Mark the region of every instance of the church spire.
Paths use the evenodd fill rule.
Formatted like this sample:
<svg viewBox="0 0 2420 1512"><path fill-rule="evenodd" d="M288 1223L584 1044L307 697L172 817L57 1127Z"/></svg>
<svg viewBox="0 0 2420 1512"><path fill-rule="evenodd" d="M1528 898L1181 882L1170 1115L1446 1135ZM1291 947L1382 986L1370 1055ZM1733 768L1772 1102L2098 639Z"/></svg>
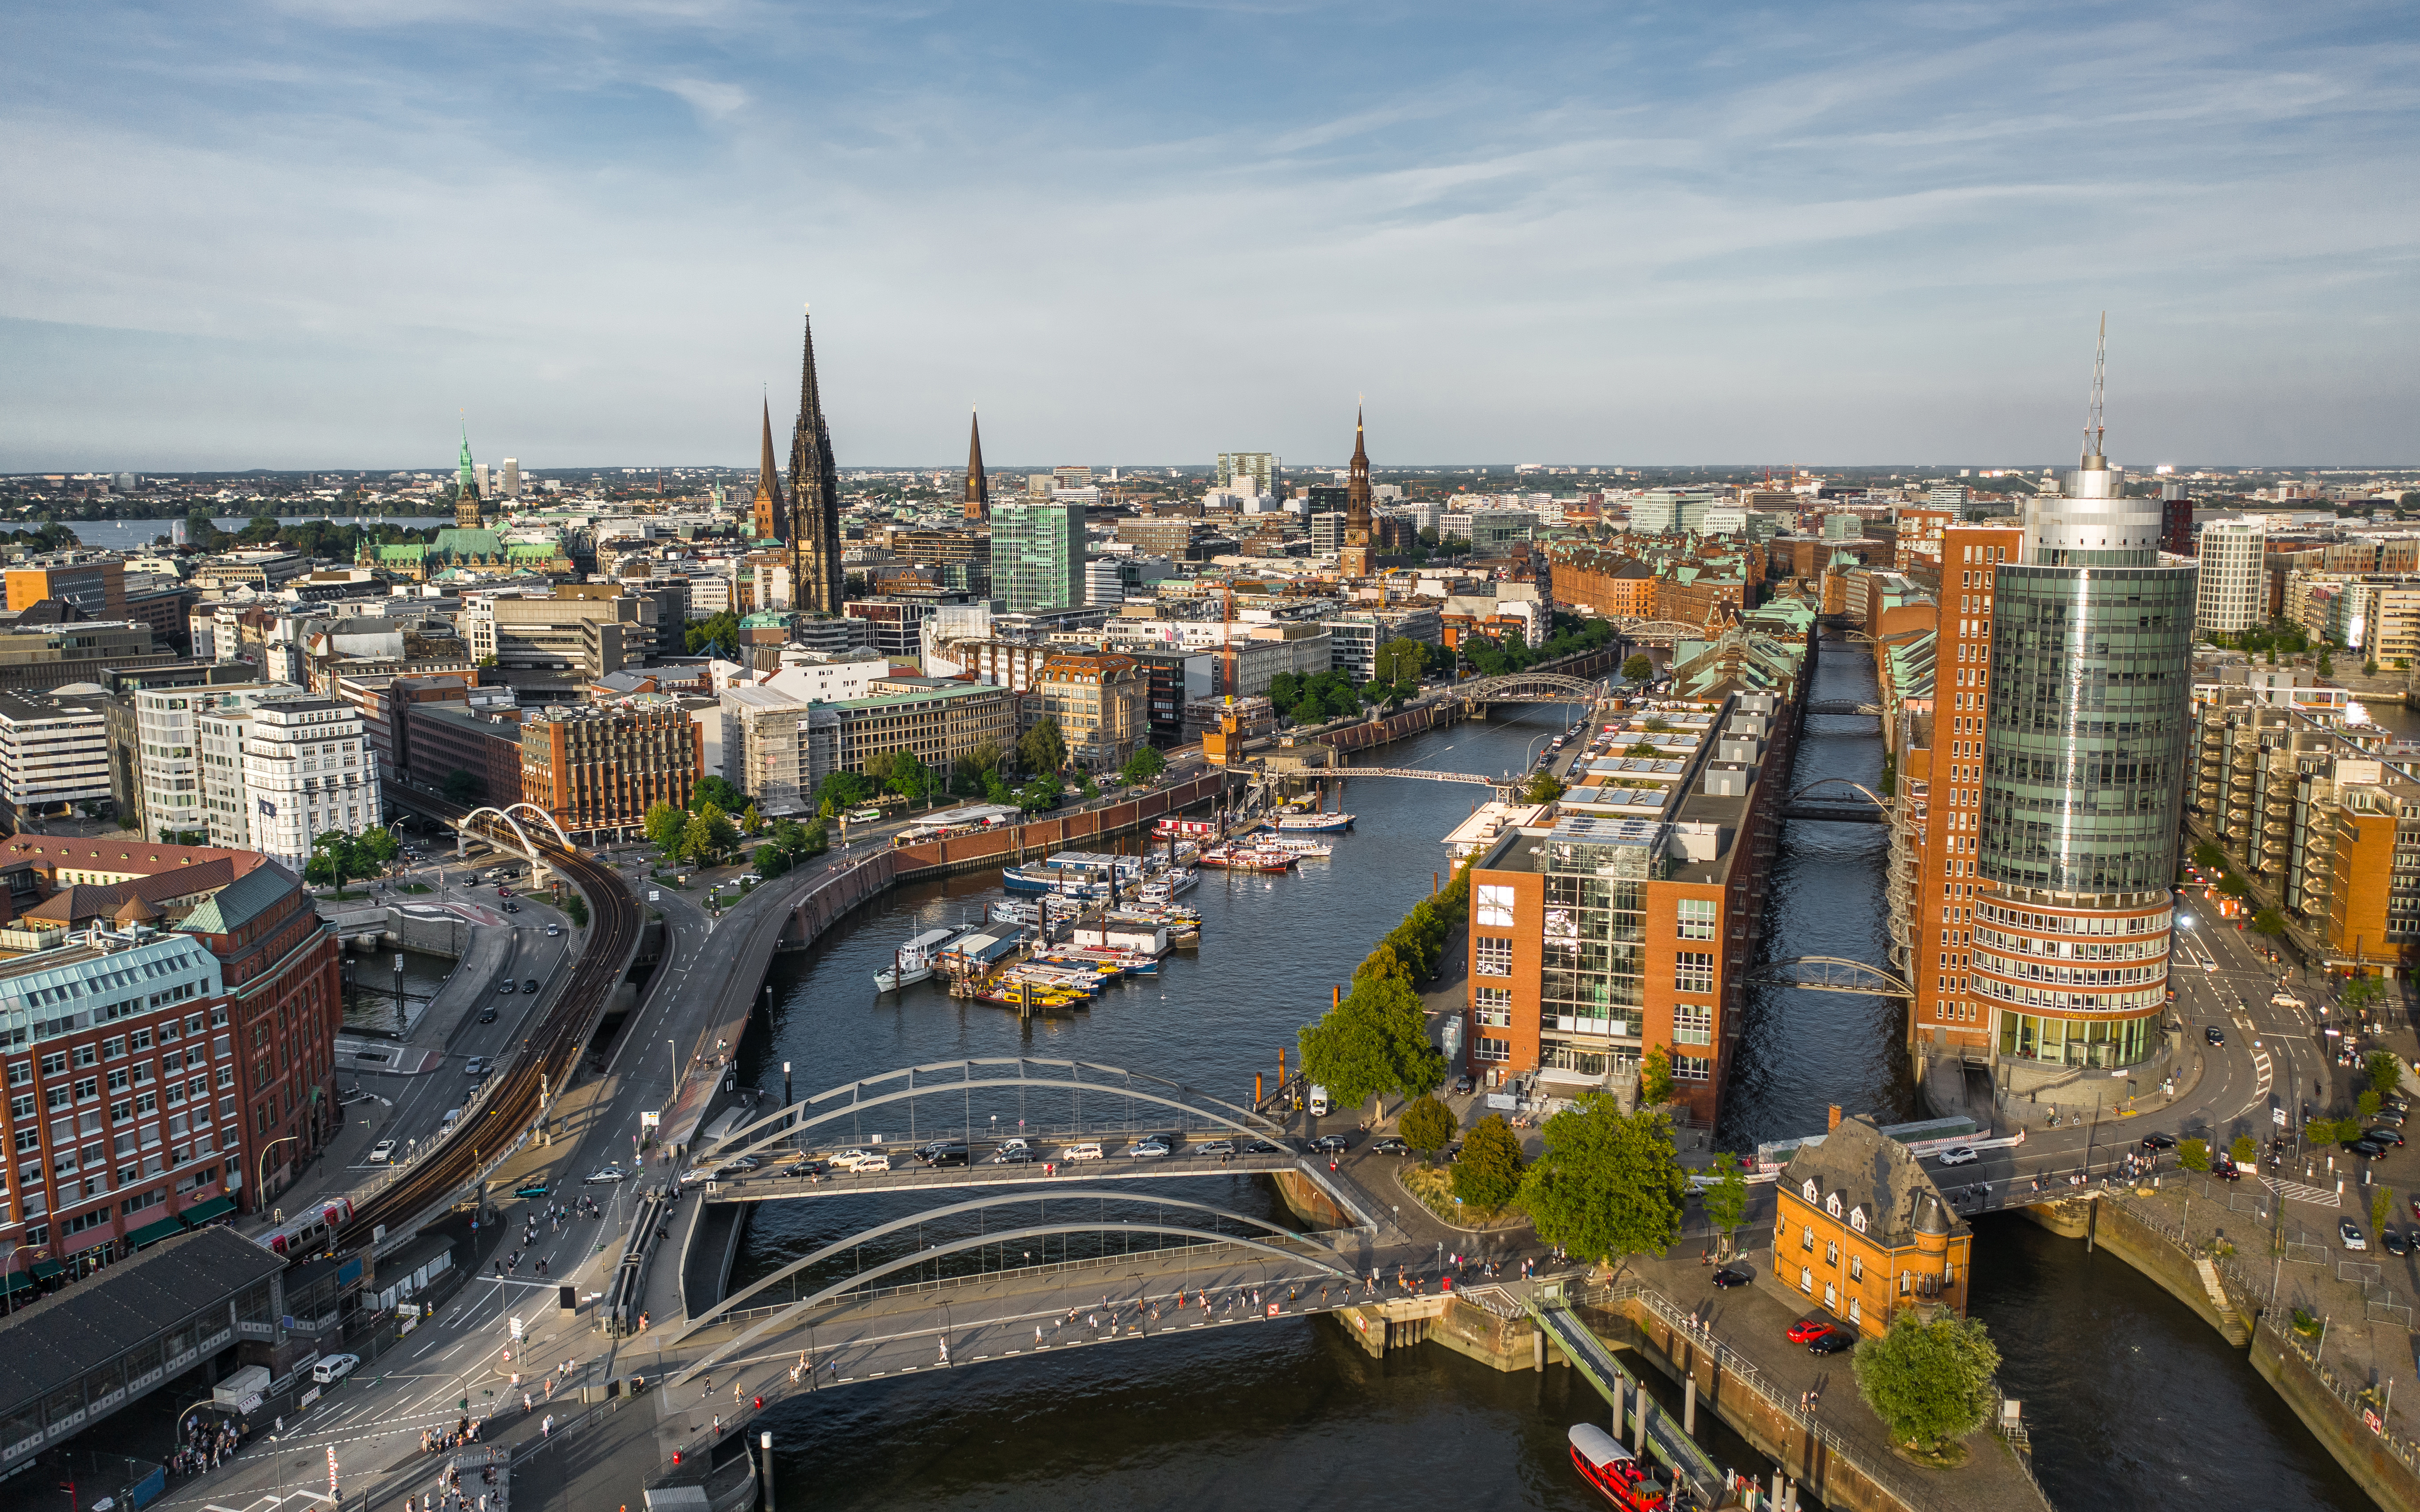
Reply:
<svg viewBox="0 0 2420 1512"><path fill-rule="evenodd" d="M988 501L987 480L983 462L980 440L979 416L970 414L970 446L964 494L964 519L969 522L979 522L988 518Z"/></svg>
<svg viewBox="0 0 2420 1512"><path fill-rule="evenodd" d="M769 421L769 398L764 400L760 453L760 473L751 510L751 519L754 536L760 540L777 539L781 536L783 524L783 497Z"/></svg>
<svg viewBox="0 0 2420 1512"><path fill-rule="evenodd" d="M476 481L473 461L467 439L467 418L463 422L458 462L457 504L457 528L475 530L482 527L482 506Z"/></svg>
<svg viewBox="0 0 2420 1512"><path fill-rule="evenodd" d="M1367 577L1371 571L1372 511L1373 494L1361 409L1357 405L1356 443L1349 469L1345 515L1339 562L1340 575L1349 579Z"/></svg>
<svg viewBox="0 0 2420 1512"><path fill-rule="evenodd" d="M839 483L831 442L821 404L811 322L806 320L803 340L800 409L793 431L790 488L791 522L789 532L793 609L828 616L840 614L845 596L839 517Z"/></svg>

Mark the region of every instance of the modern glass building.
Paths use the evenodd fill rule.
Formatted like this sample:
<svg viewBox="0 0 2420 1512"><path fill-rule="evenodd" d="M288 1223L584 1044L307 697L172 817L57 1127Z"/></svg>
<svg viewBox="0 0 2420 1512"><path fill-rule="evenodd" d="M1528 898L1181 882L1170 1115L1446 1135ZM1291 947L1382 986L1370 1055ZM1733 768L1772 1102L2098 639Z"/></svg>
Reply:
<svg viewBox="0 0 2420 1512"><path fill-rule="evenodd" d="M991 564L994 592L1005 598L1009 613L1081 605L1087 601L1084 573L1085 509L1083 502L1028 498L1003 500L994 504L991 518Z"/></svg>
<svg viewBox="0 0 2420 1512"><path fill-rule="evenodd" d="M2159 557L2163 512L2158 499L2125 497L2122 475L2094 451L2068 479L2062 494L2028 505L2022 560L1994 563L1977 859L1971 961L1973 993L1993 1005L2000 1057L2060 1067L2137 1065L2161 1049L2180 822L2192 726L2190 656L2195 616L2196 567Z"/></svg>

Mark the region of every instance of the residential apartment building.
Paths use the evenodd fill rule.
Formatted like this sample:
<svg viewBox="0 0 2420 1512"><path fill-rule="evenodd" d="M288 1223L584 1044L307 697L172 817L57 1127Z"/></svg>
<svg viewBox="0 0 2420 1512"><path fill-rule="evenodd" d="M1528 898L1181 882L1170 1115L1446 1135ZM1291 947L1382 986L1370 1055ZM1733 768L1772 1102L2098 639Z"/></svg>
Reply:
<svg viewBox="0 0 2420 1512"><path fill-rule="evenodd" d="M2265 521L2257 518L2210 522L2198 534L2198 578L2194 626L2199 634L2235 634L2266 621L2267 580L2264 565L2267 533Z"/></svg>
<svg viewBox="0 0 2420 1512"><path fill-rule="evenodd" d="M381 776L358 710L349 702L316 695L288 699L261 699L247 710L201 715L206 756L215 756L211 743L238 737L240 785L230 815L211 809L212 843L256 850L299 873L306 866L318 837L334 831L356 836L382 823ZM222 817L235 820L225 827L229 840L220 840ZM206 764L206 777L225 768Z"/></svg>
<svg viewBox="0 0 2420 1512"><path fill-rule="evenodd" d="M608 707L553 705L529 710L520 723L521 798L551 812L559 827L575 839L624 833L640 825L648 808L659 802L685 809L704 773L702 732L676 701L655 694Z"/></svg>
<svg viewBox="0 0 2420 1512"><path fill-rule="evenodd" d="M62 807L103 802L112 796L108 728L103 695L0 693L0 816L13 830L29 816L58 812Z"/></svg>
<svg viewBox="0 0 2420 1512"><path fill-rule="evenodd" d="M304 690L291 684L269 682L162 689L137 689L132 696L138 817L142 833L164 842L207 839L211 832L211 811L206 798L200 721L204 713L233 713L247 709L264 698L304 697ZM240 792L240 754L231 748L215 754L225 758L224 787Z"/></svg>
<svg viewBox="0 0 2420 1512"><path fill-rule="evenodd" d="M772 818L806 812L814 791L832 768L838 742L839 716L821 704L765 685L727 688L720 697L721 777L748 794L762 816Z"/></svg>
<svg viewBox="0 0 2420 1512"><path fill-rule="evenodd" d="M1344 672L1356 685L1368 682L1375 671L1376 651L1380 645L1400 639L1410 639L1431 645L1443 644L1444 625L1440 612L1432 607L1414 609L1351 612L1320 622L1330 637L1330 668Z"/></svg>
<svg viewBox="0 0 2420 1512"><path fill-rule="evenodd" d="M1101 655L1063 655L1050 656L1043 665L1035 688L1037 716L1056 720L1071 762L1081 768L1104 772L1122 766L1139 743L1147 743L1147 673L1134 658L1113 653Z"/></svg>

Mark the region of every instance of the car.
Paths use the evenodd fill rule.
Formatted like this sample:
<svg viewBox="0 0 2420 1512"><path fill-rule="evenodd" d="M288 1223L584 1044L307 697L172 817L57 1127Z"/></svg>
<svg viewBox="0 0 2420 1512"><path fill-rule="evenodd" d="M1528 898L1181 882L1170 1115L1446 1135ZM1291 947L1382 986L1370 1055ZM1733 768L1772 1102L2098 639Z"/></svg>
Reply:
<svg viewBox="0 0 2420 1512"><path fill-rule="evenodd" d="M2401 1231L2389 1227L2381 1229L2381 1241L2387 1253L2398 1257L2410 1255L2412 1246L2411 1238Z"/></svg>
<svg viewBox="0 0 2420 1512"><path fill-rule="evenodd" d="M375 1164L383 1164L392 1161L396 1146L396 1141L391 1137L380 1141L371 1148L367 1157L369 1162Z"/></svg>
<svg viewBox="0 0 2420 1512"><path fill-rule="evenodd" d="M585 1184L595 1184L616 1183L628 1179L628 1174L617 1165L609 1165L594 1171L583 1179Z"/></svg>
<svg viewBox="0 0 2420 1512"><path fill-rule="evenodd" d="M506 901L502 905L502 910L507 913L519 913L520 904L513 901Z"/></svg>
<svg viewBox="0 0 2420 1512"><path fill-rule="evenodd" d="M1809 1343L1833 1331L1834 1327L1831 1323L1812 1318L1804 1318L1790 1325L1785 1335L1788 1342L1802 1344Z"/></svg>
<svg viewBox="0 0 2420 1512"><path fill-rule="evenodd" d="M538 980L535 978L525 980L522 985L523 992L534 995L540 991L540 984Z"/></svg>
<svg viewBox="0 0 2420 1512"><path fill-rule="evenodd" d="M1808 1350L1812 1355L1830 1355L1847 1351L1854 1348L1857 1339L1843 1330L1832 1330L1809 1341Z"/></svg>
<svg viewBox="0 0 2420 1512"><path fill-rule="evenodd" d="M496 888L496 894L501 898L508 898L512 896L511 889L507 887L499 885Z"/></svg>
<svg viewBox="0 0 2420 1512"><path fill-rule="evenodd" d="M1249 1155L1270 1154L1280 1154L1285 1152L1280 1147L1265 1139L1254 1139L1242 1146L1238 1153Z"/></svg>
<svg viewBox="0 0 2420 1512"><path fill-rule="evenodd" d="M491 1005L484 1008L477 1017L476 1022L483 1024L495 1023L499 1017L499 1011Z"/></svg>
<svg viewBox="0 0 2420 1512"><path fill-rule="evenodd" d="M2222 1027L2213 1025L2205 1027L2205 1037L2207 1042L2213 1046L2225 1046L2226 1037Z"/></svg>
<svg viewBox="0 0 2420 1512"><path fill-rule="evenodd" d="M2348 1153L2363 1160L2375 1160L2382 1157L2386 1152L2387 1147L2363 1136L2345 1142L2341 1148Z"/></svg>
<svg viewBox="0 0 2420 1512"><path fill-rule="evenodd" d="M1237 1143L1230 1138L1221 1138L1209 1141L1195 1147L1195 1155L1204 1157L1229 1157L1237 1153Z"/></svg>
<svg viewBox="0 0 2420 1512"><path fill-rule="evenodd" d="M1473 1089L1473 1081L1471 1076L1466 1073L1456 1076L1453 1085L1453 1091L1457 1094L1469 1094Z"/></svg>
<svg viewBox="0 0 2420 1512"><path fill-rule="evenodd" d="M2210 1174L2218 1179L2230 1181L2241 1180L2242 1174L2241 1168L2227 1156L2213 1155Z"/></svg>
<svg viewBox="0 0 2420 1512"><path fill-rule="evenodd" d="M1412 1153L1408 1145L1402 1137L1390 1136L1375 1142L1372 1148L1372 1152L1375 1153L1406 1156Z"/></svg>
<svg viewBox="0 0 2420 1512"><path fill-rule="evenodd" d="M2142 1149L2153 1150L2171 1150L2177 1149L2180 1144L2176 1135L2163 1132L2153 1132L2143 1136L2139 1143Z"/></svg>
<svg viewBox="0 0 2420 1512"><path fill-rule="evenodd" d="M489 1064L488 1057L473 1057L465 1063L465 1074L473 1077L483 1077L489 1073Z"/></svg>
<svg viewBox="0 0 2420 1512"><path fill-rule="evenodd" d="M865 808L847 812L843 817L852 823L871 823L880 821L883 816L879 808Z"/></svg>
<svg viewBox="0 0 2420 1512"><path fill-rule="evenodd" d="M561 924L549 923L546 928L546 935L551 936L560 936L563 932Z"/></svg>
<svg viewBox="0 0 2420 1512"><path fill-rule="evenodd" d="M1946 1166L1972 1163L1979 1159L1978 1152L1967 1146L1955 1146L1941 1152L1938 1157L1939 1164Z"/></svg>
<svg viewBox="0 0 2420 1512"><path fill-rule="evenodd" d="M331 1385L340 1381L358 1368L362 1362L357 1354L345 1353L321 1357L313 1367L312 1378L315 1383L322 1386Z"/></svg>
<svg viewBox="0 0 2420 1512"><path fill-rule="evenodd" d="M1752 1279L1751 1273L1736 1267L1726 1266L1715 1270L1711 1278L1714 1285L1718 1288L1730 1288L1748 1285Z"/></svg>
<svg viewBox="0 0 2420 1512"><path fill-rule="evenodd" d="M931 1168L967 1165L971 1163L969 1148L962 1144L953 1144L918 1151L918 1158L924 1166Z"/></svg>
<svg viewBox="0 0 2420 1512"><path fill-rule="evenodd" d="M2385 1108L2377 1117L2377 1122L2382 1126L2399 1129L2407 1122L2407 1115L2402 1109Z"/></svg>
<svg viewBox="0 0 2420 1512"><path fill-rule="evenodd" d="M2338 1232L2343 1247L2350 1251L2366 1251L2367 1245L2362 1229L2349 1218L2339 1222Z"/></svg>
<svg viewBox="0 0 2420 1512"><path fill-rule="evenodd" d="M858 1174L888 1172L892 1167L888 1155L880 1152L859 1149L851 1149L835 1153L830 1164L834 1169Z"/></svg>
<svg viewBox="0 0 2420 1512"><path fill-rule="evenodd" d="M1310 1148L1315 1152L1334 1154L1342 1152L1349 1148L1349 1139L1342 1134L1330 1134L1312 1140Z"/></svg>
<svg viewBox="0 0 2420 1512"><path fill-rule="evenodd" d="M2390 1148L2403 1148L2407 1142L2403 1134L2397 1128L2382 1125L2366 1130L2361 1138Z"/></svg>
<svg viewBox="0 0 2420 1512"><path fill-rule="evenodd" d="M512 995L518 991L518 984L510 979L506 979L499 983L497 991L501 995Z"/></svg>
<svg viewBox="0 0 2420 1512"><path fill-rule="evenodd" d="M990 1157L989 1164L1027 1164L1038 1162L1039 1155L1029 1148L1021 1148L1002 1149Z"/></svg>
<svg viewBox="0 0 2420 1512"><path fill-rule="evenodd" d="M1125 1155L1132 1158L1167 1157L1171 1152L1171 1147L1156 1136L1135 1141L1125 1151Z"/></svg>
<svg viewBox="0 0 2420 1512"><path fill-rule="evenodd" d="M1070 1145L1063 1149L1059 1157L1060 1162L1077 1162L1098 1161L1104 1158L1103 1148L1098 1142L1087 1141Z"/></svg>
<svg viewBox="0 0 2420 1512"><path fill-rule="evenodd" d="M550 1193L550 1188L546 1180L534 1179L516 1188L514 1195L517 1198L538 1199L546 1197Z"/></svg>

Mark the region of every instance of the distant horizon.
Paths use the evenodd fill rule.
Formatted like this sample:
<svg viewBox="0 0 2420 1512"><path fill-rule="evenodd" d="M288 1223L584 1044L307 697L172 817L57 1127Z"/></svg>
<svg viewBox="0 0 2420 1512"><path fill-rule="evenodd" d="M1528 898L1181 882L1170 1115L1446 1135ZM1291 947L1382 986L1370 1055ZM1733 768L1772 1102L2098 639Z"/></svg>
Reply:
<svg viewBox="0 0 2420 1512"><path fill-rule="evenodd" d="M1920 472L1972 484L1993 481L1983 471L2036 476L2074 471L2076 463L1797 462L1788 465L1805 471L1780 475L1780 465L1759 462L1705 463L1581 462L1546 464L1483 462L1383 465L1373 461L1372 474L1423 472L1504 472L1509 482L1519 481L1518 467L1543 467L1554 477L1588 468L1659 472L1752 472L1773 466L1779 483L1789 476L1820 476L1838 472ZM18 469L0 474L0 482L19 482L48 477L107 476L127 471L147 477L238 480L248 478L296 479L314 474L364 475L356 481L391 482L397 471L452 477L455 467L350 465L187 469L153 467L103 468L95 466ZM2372 475L2420 471L2420 463L2160 463L2134 467L2113 459L2112 468L2145 480L2161 476L2151 469L2168 466L2180 481L2195 471ZM688 462L537 465L520 463L522 478L685 471L753 474L757 462ZM1085 466L1095 471L1196 473L1215 471L1215 462L1072 463L985 463L985 475L1047 472L1058 467ZM964 477L963 460L946 463L841 463L840 473L947 472ZM1295 462L1280 458L1282 473L1345 471L1346 460ZM488 462L491 471L502 465L499 459Z"/></svg>

